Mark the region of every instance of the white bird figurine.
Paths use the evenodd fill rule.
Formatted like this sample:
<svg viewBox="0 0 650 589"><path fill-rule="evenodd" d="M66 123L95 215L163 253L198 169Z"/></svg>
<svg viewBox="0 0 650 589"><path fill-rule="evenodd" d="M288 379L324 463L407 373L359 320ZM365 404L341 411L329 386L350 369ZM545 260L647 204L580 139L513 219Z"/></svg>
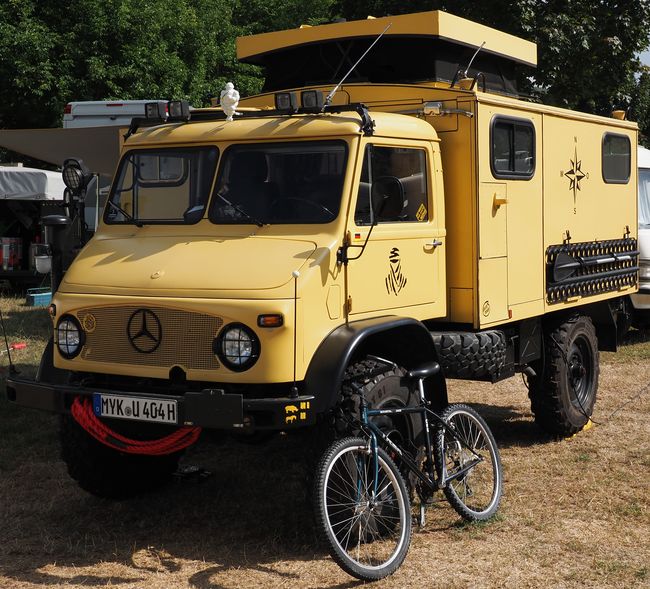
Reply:
<svg viewBox="0 0 650 589"><path fill-rule="evenodd" d="M220 95L220 104L224 112L227 116L226 121L233 121L233 115L240 114L236 112L240 97L239 92L234 87L233 83L228 82Z"/></svg>

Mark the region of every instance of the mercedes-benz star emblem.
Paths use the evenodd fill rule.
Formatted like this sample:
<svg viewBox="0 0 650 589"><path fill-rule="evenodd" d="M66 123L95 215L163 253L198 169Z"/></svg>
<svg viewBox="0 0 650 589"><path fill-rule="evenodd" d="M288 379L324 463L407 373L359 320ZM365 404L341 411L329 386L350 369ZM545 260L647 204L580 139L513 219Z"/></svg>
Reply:
<svg viewBox="0 0 650 589"><path fill-rule="evenodd" d="M128 322L127 329L127 335L131 344L136 351L143 353L151 353L155 351L161 343L162 335L162 329L160 321L156 315L150 310L146 309L137 309L131 316Z"/></svg>

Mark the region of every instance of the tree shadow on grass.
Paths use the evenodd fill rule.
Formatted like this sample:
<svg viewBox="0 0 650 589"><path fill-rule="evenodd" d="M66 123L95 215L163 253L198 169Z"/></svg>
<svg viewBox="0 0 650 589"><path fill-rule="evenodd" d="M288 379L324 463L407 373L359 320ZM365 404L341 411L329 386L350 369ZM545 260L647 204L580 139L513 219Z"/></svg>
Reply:
<svg viewBox="0 0 650 589"><path fill-rule="evenodd" d="M10 343L17 338L48 338L52 330L52 324L46 308L23 305L21 306L15 306L9 310L3 310L2 315L7 336L10 339ZM2 339L2 347L4 350L4 339Z"/></svg>
<svg viewBox="0 0 650 589"><path fill-rule="evenodd" d="M200 444L184 461L210 469L214 475L200 483L193 480L171 483L157 492L118 503L88 496L66 477L65 466L60 462L13 468L14 483L0 482L0 493L11 509L0 510L0 541L4 548L0 556L0 575L15 582L49 585L76 583L92 586L110 584L146 586L148 573L174 573L180 569L182 560L206 563L200 572L189 575L189 584L200 589L219 587L211 578L229 574L231 582L240 570L251 570L282 579L299 581L298 575L273 566L278 562L304 561L303 570L312 560L325 558L327 553L318 540L314 526L309 499L304 440L287 436L280 436L265 446L249 446L229 441L219 446ZM106 561L115 563L110 573L102 574Z"/></svg>
<svg viewBox="0 0 650 589"><path fill-rule="evenodd" d="M150 575L177 574L188 561L202 564L189 567L186 582L198 589L217 589L251 576L265 584L300 583L299 571L326 566L320 561L328 559L326 547L320 543L312 514L305 436L278 436L265 445L253 446L228 441L220 445L200 443L184 459L185 464L200 465L214 474L206 479L189 479L171 483L159 491L117 503L85 495L67 475L64 463L54 459L53 449L37 463L29 464L29 457L37 454L24 447L24 463L12 466L11 476L0 482L0 493L10 509L0 510L0 573L5 580L51 586L67 583L87 586L114 585L147 586ZM477 408L497 432L500 446L540 443L539 433L514 410L478 404ZM358 585L355 580L335 586L342 589ZM451 527L457 519L451 509L447 515ZM444 531L444 522L436 526Z"/></svg>
<svg viewBox="0 0 650 589"><path fill-rule="evenodd" d="M555 441L557 438L544 432L534 421L529 411L524 412L512 406L504 406L475 403L468 403L484 418L491 430L500 448L521 447L530 447Z"/></svg>
<svg viewBox="0 0 650 589"><path fill-rule="evenodd" d="M0 496L5 507L0 505L0 580L43 585L77 584L87 586L147 586L152 575L183 575L184 562L200 563L189 567L185 582L198 589L209 589L237 585L245 578L271 585L302 582L298 571L308 571L310 567L329 567L326 547L320 543L312 513L307 436L277 436L265 444L252 446L229 441L219 445L200 442L184 459L185 464L200 465L214 474L206 479L188 479L171 483L158 491L119 503L85 495L67 475L65 466L58 458L55 422L24 418L5 401L0 406L0 418L8 416L13 433L3 441L20 447L16 456L10 453L0 480ZM530 446L550 441L533 422L529 413L515 408L473 403L494 432L500 448ZM457 518L449 509L430 533L443 532L447 516L452 527ZM22 436L19 429L29 430L40 426L40 437ZM336 585L342 589L358 585L356 580Z"/></svg>

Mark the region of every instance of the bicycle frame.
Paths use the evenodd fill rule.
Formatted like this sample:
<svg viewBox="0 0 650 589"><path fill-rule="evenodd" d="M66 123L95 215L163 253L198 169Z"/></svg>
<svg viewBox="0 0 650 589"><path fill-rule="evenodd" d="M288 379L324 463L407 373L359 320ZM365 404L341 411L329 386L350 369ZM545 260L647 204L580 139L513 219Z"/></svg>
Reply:
<svg viewBox="0 0 650 589"><path fill-rule="evenodd" d="M368 409L366 399L361 393L361 418L362 430L368 435L370 443L370 450L373 456L375 474L374 491L377 492L377 455L378 439L398 454L401 460L413 474L433 492L442 489L451 481L461 478L484 459L471 448L468 448L474 455L474 459L452 474L448 476L445 469L438 478L435 472L430 434L428 414L445 427L445 423L437 414L426 407L422 385L420 380L420 405L416 407L409 407L385 409ZM425 436L425 448L429 472L423 471L404 449L399 446L374 424L369 419L374 416L410 414L420 413L422 419ZM467 447L453 430L448 430L462 446Z"/></svg>

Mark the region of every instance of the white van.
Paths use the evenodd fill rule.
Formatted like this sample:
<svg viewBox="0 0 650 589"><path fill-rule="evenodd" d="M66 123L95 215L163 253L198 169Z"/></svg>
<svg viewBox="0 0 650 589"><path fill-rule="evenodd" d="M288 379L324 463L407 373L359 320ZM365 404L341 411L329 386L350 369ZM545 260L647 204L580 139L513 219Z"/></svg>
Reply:
<svg viewBox="0 0 650 589"><path fill-rule="evenodd" d="M633 308L633 325L638 328L650 328L650 150L639 146L638 151L639 183L638 191L638 200L640 267L640 281L638 293L630 296Z"/></svg>
<svg viewBox="0 0 650 589"><path fill-rule="evenodd" d="M145 117L145 104L154 100L117 100L115 101L88 101L70 102L64 107L63 128L73 128L107 126L118 126L129 127L132 117Z"/></svg>

